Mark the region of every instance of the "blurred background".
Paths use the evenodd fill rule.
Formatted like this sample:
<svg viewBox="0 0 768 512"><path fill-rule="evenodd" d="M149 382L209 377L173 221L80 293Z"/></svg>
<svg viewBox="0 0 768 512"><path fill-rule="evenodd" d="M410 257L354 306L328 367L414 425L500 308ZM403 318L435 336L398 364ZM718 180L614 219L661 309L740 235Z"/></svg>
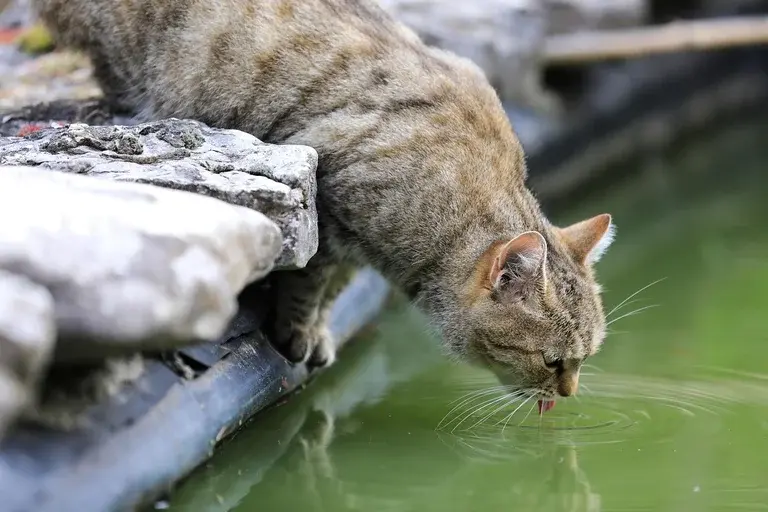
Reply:
<svg viewBox="0 0 768 512"><path fill-rule="evenodd" d="M211 459L149 507L177 510L369 510L682 511L739 511L768 509L768 368L766 360L768 293L768 172L768 47L767 1L726 0L381 0L381 4L430 42L476 60L496 87L528 154L531 185L551 219L559 225L609 211L618 227L617 240L597 267L611 330L602 350L583 371L581 392L540 417L531 402L500 402L491 375L446 360L419 314L395 293L380 318L345 346L338 364L286 400L259 413L218 448ZM55 48L23 0L0 0L0 113L43 101L90 98L99 94L85 58Z"/></svg>

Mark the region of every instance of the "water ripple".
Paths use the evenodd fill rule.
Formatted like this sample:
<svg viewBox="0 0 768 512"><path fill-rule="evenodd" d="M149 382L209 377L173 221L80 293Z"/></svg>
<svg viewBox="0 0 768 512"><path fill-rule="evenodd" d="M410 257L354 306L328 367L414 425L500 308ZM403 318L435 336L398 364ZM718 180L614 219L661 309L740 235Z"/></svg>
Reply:
<svg viewBox="0 0 768 512"><path fill-rule="evenodd" d="M528 453L533 442L576 445L620 443L640 437L651 444L668 441L688 422L705 415L710 417L709 423L717 425L720 418L730 414L739 406L768 407L768 379L761 375L738 375L739 379L716 379L685 381L601 373L590 373L578 399L560 400L555 408L541 416L537 416L533 399L521 406L525 397L505 399L501 390L489 390L467 395L456 401L437 429L443 441L455 448L466 449L481 457L504 458ZM720 377L728 372L719 370Z"/></svg>

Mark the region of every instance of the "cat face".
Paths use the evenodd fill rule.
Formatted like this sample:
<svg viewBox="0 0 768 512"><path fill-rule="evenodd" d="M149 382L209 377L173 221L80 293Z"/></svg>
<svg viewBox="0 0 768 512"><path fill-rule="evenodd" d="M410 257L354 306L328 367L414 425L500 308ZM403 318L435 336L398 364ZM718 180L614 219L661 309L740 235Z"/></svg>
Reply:
<svg viewBox="0 0 768 512"><path fill-rule="evenodd" d="M585 359L597 352L605 336L605 319L599 289L591 268L611 243L614 231L610 215L604 214L562 229L553 227L544 235L536 231L526 232L509 241L500 241L492 245L480 260L473 277L471 298L466 312L466 353L474 360L490 368L502 383L515 388L530 390L544 399L575 394L578 386L579 371Z"/></svg>

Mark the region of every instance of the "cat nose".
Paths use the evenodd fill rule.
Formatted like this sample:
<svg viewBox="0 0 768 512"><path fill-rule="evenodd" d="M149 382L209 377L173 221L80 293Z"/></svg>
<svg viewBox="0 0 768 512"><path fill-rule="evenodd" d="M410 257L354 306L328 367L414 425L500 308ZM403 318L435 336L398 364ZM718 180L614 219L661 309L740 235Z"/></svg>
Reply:
<svg viewBox="0 0 768 512"><path fill-rule="evenodd" d="M576 394L578 387L579 374L578 371L566 371L559 376L558 383L558 387L557 391L560 396L567 397Z"/></svg>

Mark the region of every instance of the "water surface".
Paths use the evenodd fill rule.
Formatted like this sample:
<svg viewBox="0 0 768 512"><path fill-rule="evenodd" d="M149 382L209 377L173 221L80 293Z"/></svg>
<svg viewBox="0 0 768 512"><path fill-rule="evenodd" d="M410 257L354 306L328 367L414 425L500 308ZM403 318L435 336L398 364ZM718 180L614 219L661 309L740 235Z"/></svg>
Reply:
<svg viewBox="0 0 768 512"><path fill-rule="evenodd" d="M497 384L483 371L451 363L441 356L437 342L426 334L422 318L402 303L391 308L374 331L346 348L337 366L282 405L266 412L219 450L207 466L194 474L175 494L170 507L175 510L300 511L398 511L509 510L532 511L734 511L768 510L768 325L764 317L768 303L768 128L746 121L688 142L670 155L639 165L629 180L603 188L592 196L574 198L571 210L552 216L560 224L605 211L613 212L620 232L616 242L598 267L608 312L637 290L659 280L610 315L617 320L602 350L585 370L578 399L559 400L556 408L539 418L532 402L507 405L485 390Z"/></svg>

